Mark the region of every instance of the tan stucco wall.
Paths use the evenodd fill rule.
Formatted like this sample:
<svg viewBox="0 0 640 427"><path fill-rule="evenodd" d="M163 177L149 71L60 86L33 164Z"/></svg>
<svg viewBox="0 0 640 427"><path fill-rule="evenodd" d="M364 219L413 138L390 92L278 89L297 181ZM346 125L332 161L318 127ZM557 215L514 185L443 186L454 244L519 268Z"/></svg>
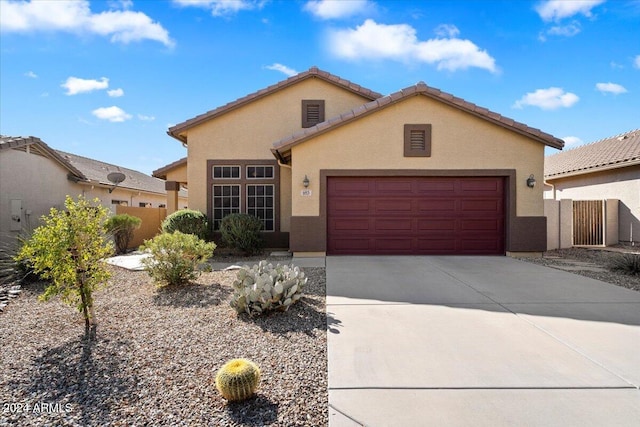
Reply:
<svg viewBox="0 0 640 427"><path fill-rule="evenodd" d="M167 181L173 181L182 183L186 183L188 179L188 173L187 164L185 164L177 167L168 172L165 179Z"/></svg>
<svg viewBox="0 0 640 427"><path fill-rule="evenodd" d="M311 78L276 92L188 130L188 175L190 208L207 212L206 163L208 159L275 159L270 151L273 143L302 129L301 124L301 100L306 99L325 99L325 118L329 118L356 107L367 101L365 98L316 78ZM283 208L291 204L285 182L290 172L281 168L281 206L286 214L281 217L282 231L287 231L290 211Z"/></svg>
<svg viewBox="0 0 640 427"><path fill-rule="evenodd" d="M16 231L11 231L11 200L21 200L22 209L21 218L21 224L27 229L36 227L40 224L39 220L42 215L47 215L51 207L63 208L66 195L70 195L75 198L82 195L91 200L98 198L101 204L107 207L115 214L115 206L110 201L115 200L124 200L131 206L136 206L140 203L151 203L153 208L161 204L166 204L166 195L140 192L133 190L117 188L110 194L107 188L83 184L75 183L67 179L68 170L52 159L38 155L11 149L5 149L0 152L0 239L8 235L17 235ZM180 198L180 206L187 205L186 198Z"/></svg>
<svg viewBox="0 0 640 427"><path fill-rule="evenodd" d="M542 188L544 145L498 126L423 96L411 98L296 146L292 147L292 176L293 190L292 211L294 216L319 216L319 174L321 169L416 169L435 170L458 169L516 169L516 215L521 216L543 216ZM404 124L425 124L432 124L431 157L404 157ZM309 177L312 197L301 196L302 182L305 174ZM526 186L526 180L531 173L536 177L538 184L533 190Z"/></svg>
<svg viewBox="0 0 640 427"><path fill-rule="evenodd" d="M631 241L640 242L640 164L623 168L548 181L555 186L555 199L592 200L619 199L619 239L626 242ZM554 194L550 187L545 192L545 198L553 198Z"/></svg>

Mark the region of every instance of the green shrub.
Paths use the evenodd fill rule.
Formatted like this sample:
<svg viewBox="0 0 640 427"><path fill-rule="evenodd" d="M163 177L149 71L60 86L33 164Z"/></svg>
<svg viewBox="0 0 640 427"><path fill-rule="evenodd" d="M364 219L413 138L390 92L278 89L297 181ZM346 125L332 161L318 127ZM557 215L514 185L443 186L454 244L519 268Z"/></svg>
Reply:
<svg viewBox="0 0 640 427"><path fill-rule="evenodd" d="M105 235L104 224L108 216L108 210L100 205L100 201L96 198L91 205L84 197L79 197L77 202L67 195L65 202L66 211L62 211L52 208L48 216L42 216L43 225L35 229L32 235L21 248L15 260L27 262L38 275L52 281L40 299L46 300L59 293L63 302L74 305L82 312L85 320L85 332L90 337L90 329L95 330L92 293L100 285L106 282L110 275L103 260L112 254L113 248Z"/></svg>
<svg viewBox="0 0 640 427"><path fill-rule="evenodd" d="M220 230L223 239L226 244L233 248L238 249L249 255L253 254L259 251L263 244L262 237L260 233L262 229L263 225L261 220L253 215L237 213L228 215L221 220L220 226Z"/></svg>
<svg viewBox="0 0 640 427"><path fill-rule="evenodd" d="M105 228L114 238L116 249L116 253L121 254L126 253L126 252L133 237L134 230L139 228L142 221L140 218L126 214L119 214L111 217L105 222Z"/></svg>
<svg viewBox="0 0 640 427"><path fill-rule="evenodd" d="M206 239L208 232L208 223L206 217L202 212L188 209L184 209L175 212L166 217L162 224L162 231L166 233L172 233L176 231L179 231L185 234L191 234L195 235L201 239Z"/></svg>
<svg viewBox="0 0 640 427"><path fill-rule="evenodd" d="M307 284L307 279L302 271L297 267L278 264L275 268L266 261L260 261L260 263L250 268L246 266L239 270L233 283L234 291L230 305L239 313L247 312L251 316L273 310L285 311L302 296L302 288Z"/></svg>
<svg viewBox="0 0 640 427"><path fill-rule="evenodd" d="M150 240L146 240L140 249L150 251L151 256L142 260L145 269L159 286L168 285L183 285L198 277L199 273L198 266L206 262L210 256L211 257L216 246L214 243L208 243L194 235L176 231L172 233L163 233Z"/></svg>
<svg viewBox="0 0 640 427"><path fill-rule="evenodd" d="M611 270L618 271L631 275L640 275L640 254L626 253L622 253L611 258L609 263L609 267Z"/></svg>

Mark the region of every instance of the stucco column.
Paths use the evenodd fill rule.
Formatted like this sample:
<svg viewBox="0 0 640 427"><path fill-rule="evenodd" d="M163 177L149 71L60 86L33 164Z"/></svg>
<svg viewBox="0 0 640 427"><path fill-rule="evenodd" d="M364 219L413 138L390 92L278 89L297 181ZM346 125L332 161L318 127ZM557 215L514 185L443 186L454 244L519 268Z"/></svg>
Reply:
<svg viewBox="0 0 640 427"><path fill-rule="evenodd" d="M165 181L165 188L167 192L167 215L171 214L178 210L178 193L180 189L180 184L175 181Z"/></svg>

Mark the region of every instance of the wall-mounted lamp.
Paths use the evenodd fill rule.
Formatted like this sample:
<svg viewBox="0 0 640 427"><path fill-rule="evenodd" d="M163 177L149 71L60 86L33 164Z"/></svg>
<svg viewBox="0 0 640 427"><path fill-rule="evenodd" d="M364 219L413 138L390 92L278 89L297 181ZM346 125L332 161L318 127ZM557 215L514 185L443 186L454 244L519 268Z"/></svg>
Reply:
<svg viewBox="0 0 640 427"><path fill-rule="evenodd" d="M303 186L306 188L308 188L310 182L308 177L307 176L306 174L303 180Z"/></svg>
<svg viewBox="0 0 640 427"><path fill-rule="evenodd" d="M526 182L527 186L530 188L534 188L536 183L536 181L533 174L531 174L528 178Z"/></svg>

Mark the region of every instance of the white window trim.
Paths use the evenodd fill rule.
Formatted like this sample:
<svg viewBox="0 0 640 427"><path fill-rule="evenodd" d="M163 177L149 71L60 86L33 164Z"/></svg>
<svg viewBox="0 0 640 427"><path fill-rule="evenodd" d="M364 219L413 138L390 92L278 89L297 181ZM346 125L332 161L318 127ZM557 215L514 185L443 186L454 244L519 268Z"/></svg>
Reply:
<svg viewBox="0 0 640 427"><path fill-rule="evenodd" d="M272 187L272 193L271 197L273 206L268 209L272 209L273 213L273 217L271 220L273 223L273 229L269 230L263 229L262 232L275 232L276 226L276 207L275 184L259 183L253 183L249 184L246 184L245 187L252 186L267 186ZM249 193L248 188L246 188L245 203L245 213L249 214ZM253 208L256 209L266 209L264 208Z"/></svg>
<svg viewBox="0 0 640 427"><path fill-rule="evenodd" d="M274 180L275 178L275 170L274 166L270 165L246 165L245 171L246 179L249 180ZM251 166L255 168L260 167L267 169L265 168L270 168L272 173L270 178L268 177L251 177L248 170Z"/></svg>
<svg viewBox="0 0 640 427"><path fill-rule="evenodd" d="M211 172L212 176L211 174L213 180L235 180L242 179L242 166L240 165L215 165L215 163L212 167ZM239 173L238 177L215 177L215 168L226 168L224 167L231 168L238 168Z"/></svg>

